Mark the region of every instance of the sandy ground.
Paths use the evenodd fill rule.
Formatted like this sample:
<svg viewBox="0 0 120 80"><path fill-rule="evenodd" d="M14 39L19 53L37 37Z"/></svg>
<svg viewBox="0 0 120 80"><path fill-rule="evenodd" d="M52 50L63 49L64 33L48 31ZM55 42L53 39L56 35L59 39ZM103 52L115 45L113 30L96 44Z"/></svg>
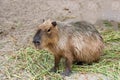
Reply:
<svg viewBox="0 0 120 80"><path fill-rule="evenodd" d="M47 19L49 18L55 20L63 21L80 20L84 20L90 22L94 24L98 20L113 20L119 22L120 20L120 0L105 0L107 1L101 0L57 0L0 0L0 80L27 80L31 79L31 74L24 70L14 70L14 68L19 61L12 61L10 62L9 58L13 55L14 57L16 51L27 46L30 46L31 44L33 35L38 24L41 24L43 19ZM18 74L19 76L21 78L17 78L19 77L15 75L12 76L14 77L10 77L10 74ZM6 72L11 69L10 73Z"/></svg>

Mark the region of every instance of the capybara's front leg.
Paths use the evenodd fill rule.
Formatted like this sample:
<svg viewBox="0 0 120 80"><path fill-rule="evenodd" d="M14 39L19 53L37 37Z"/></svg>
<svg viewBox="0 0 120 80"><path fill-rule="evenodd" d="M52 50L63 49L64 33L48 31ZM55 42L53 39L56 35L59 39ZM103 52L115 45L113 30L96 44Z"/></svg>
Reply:
<svg viewBox="0 0 120 80"><path fill-rule="evenodd" d="M65 71L61 74L64 76L69 76L70 75L72 71L71 71L72 59L68 58L66 58L65 63Z"/></svg>
<svg viewBox="0 0 120 80"><path fill-rule="evenodd" d="M60 60L61 60L61 56L54 56L54 61L55 59L54 65L51 69L50 72L56 72L59 66Z"/></svg>

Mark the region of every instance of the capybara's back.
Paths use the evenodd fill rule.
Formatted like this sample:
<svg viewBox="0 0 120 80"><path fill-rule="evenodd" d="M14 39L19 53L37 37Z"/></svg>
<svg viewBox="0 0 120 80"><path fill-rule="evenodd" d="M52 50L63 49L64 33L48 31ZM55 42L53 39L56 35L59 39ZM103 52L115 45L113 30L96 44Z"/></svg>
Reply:
<svg viewBox="0 0 120 80"><path fill-rule="evenodd" d="M63 23L58 23L59 29L59 37L58 46L61 50L65 50L65 52L68 51L66 52L71 52L73 57L73 61L78 61L90 63L91 62L99 60L100 57L102 53L103 47L104 47L103 40L100 34L99 33L92 24L88 23L89 22L81 21L82 22L76 21L78 22L72 22L68 24L67 22L67 24ZM64 55L68 56L71 54L67 53Z"/></svg>
<svg viewBox="0 0 120 80"><path fill-rule="evenodd" d="M55 63L53 68L50 70L56 72L57 68L58 70L58 65L62 57L63 58L65 59L65 66L66 64L65 72L62 74L67 75L69 75L71 71L71 64L75 61L79 62L83 62L90 63L99 60L100 57L102 53L103 49L104 46L102 37L101 36L98 31L97 31L93 25L87 22L82 21L70 22L71 23L57 22L55 21L53 22L49 20L48 20L39 26L38 30L35 35L33 39L33 41L36 47L40 49L46 49L51 52L53 53L55 59Z"/></svg>

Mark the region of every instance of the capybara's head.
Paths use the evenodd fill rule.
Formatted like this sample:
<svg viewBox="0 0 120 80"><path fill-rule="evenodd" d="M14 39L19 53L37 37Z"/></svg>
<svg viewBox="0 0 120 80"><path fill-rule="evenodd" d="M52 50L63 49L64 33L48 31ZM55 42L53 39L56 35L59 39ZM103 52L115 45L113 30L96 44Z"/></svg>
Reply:
<svg viewBox="0 0 120 80"><path fill-rule="evenodd" d="M57 23L55 21L48 20L44 21L40 26L39 24L38 29L36 33L33 38L33 42L36 48L41 49L43 49L50 45L52 46L53 45L57 43L58 39L58 30Z"/></svg>

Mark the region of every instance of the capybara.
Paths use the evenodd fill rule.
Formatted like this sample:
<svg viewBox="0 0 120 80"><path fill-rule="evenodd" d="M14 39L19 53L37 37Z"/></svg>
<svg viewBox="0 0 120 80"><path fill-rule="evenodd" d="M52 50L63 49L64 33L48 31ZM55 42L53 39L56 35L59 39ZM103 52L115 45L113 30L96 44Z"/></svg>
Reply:
<svg viewBox="0 0 120 80"><path fill-rule="evenodd" d="M70 22L68 23L56 21L47 20L42 23L42 24L38 26L38 29L33 39L33 42L36 47L36 48L40 49L44 49L50 51L54 56L55 61L54 63L54 67L50 70L56 72L58 68L61 58L64 58L65 60L65 70L62 74L66 76L70 75L71 71L71 67L73 62L82 62L89 63L93 62L98 61L103 51L104 45L103 40L100 34L95 28L92 24L89 23L84 21L80 21Z"/></svg>

